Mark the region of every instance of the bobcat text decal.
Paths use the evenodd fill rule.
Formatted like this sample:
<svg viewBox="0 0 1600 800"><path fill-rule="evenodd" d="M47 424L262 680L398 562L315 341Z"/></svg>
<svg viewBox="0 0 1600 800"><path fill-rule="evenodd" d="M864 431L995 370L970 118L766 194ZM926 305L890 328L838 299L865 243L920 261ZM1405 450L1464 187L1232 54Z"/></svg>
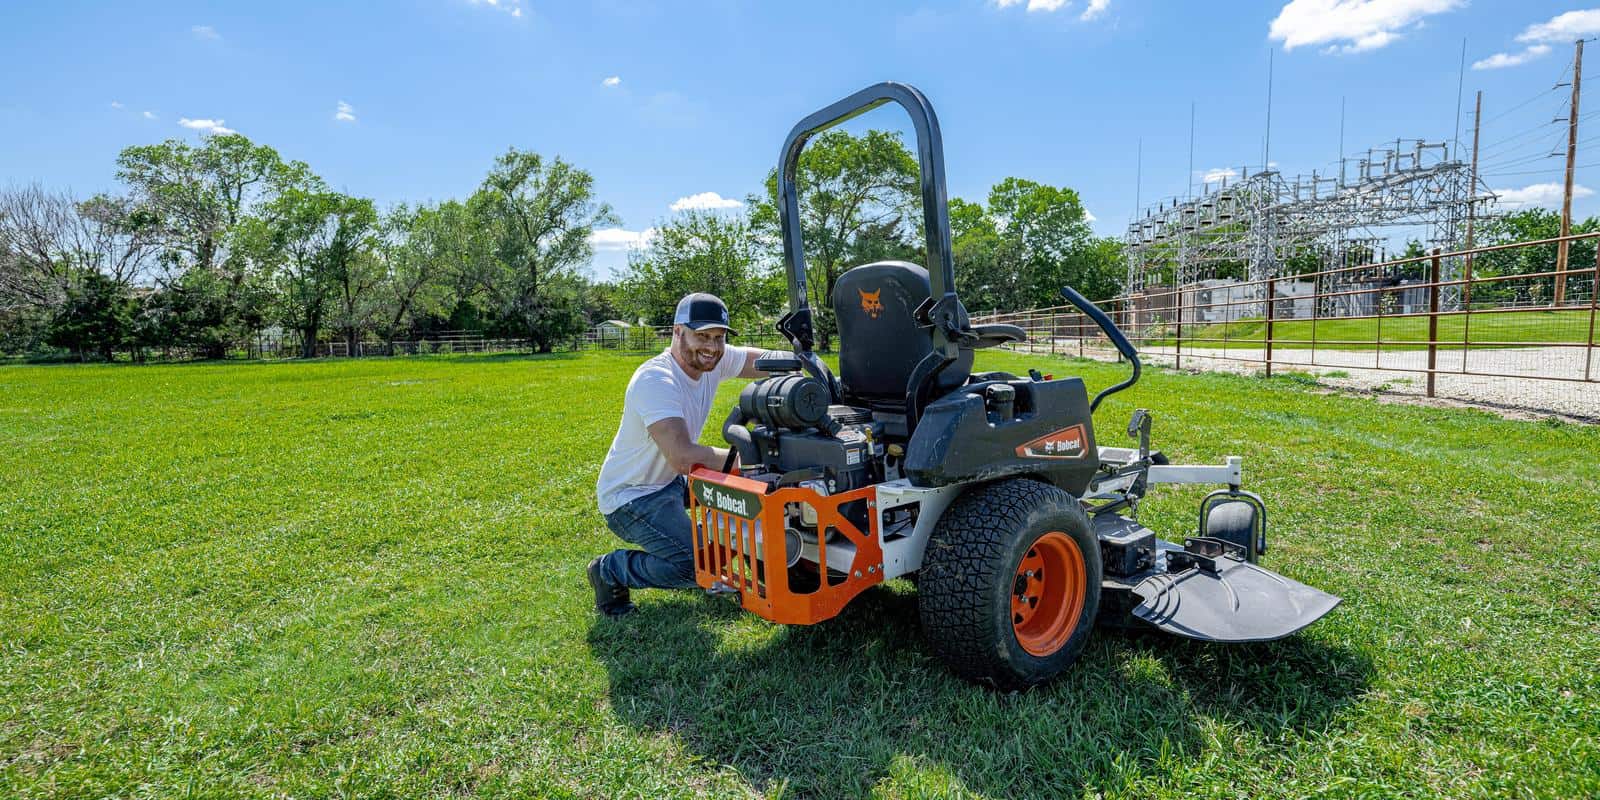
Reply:
<svg viewBox="0 0 1600 800"><path fill-rule="evenodd" d="M758 496L745 490L718 485L704 480L691 480L696 501L701 505L717 511L749 519L757 517L761 509L761 501Z"/></svg>
<svg viewBox="0 0 1600 800"><path fill-rule="evenodd" d="M1087 444L1084 426L1080 424L1052 432L1016 447L1016 454L1021 457L1051 459L1078 459L1087 455Z"/></svg>
<svg viewBox="0 0 1600 800"><path fill-rule="evenodd" d="M881 314L884 308L880 300L881 289L871 292L858 289L858 293L861 299L861 308L868 314L870 318L875 319Z"/></svg>

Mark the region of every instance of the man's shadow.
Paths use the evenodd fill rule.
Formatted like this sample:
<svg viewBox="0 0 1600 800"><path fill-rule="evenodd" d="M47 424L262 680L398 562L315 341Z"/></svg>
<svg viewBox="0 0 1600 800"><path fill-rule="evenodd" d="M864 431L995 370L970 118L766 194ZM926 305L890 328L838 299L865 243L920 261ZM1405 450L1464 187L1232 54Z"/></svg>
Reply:
<svg viewBox="0 0 1600 800"><path fill-rule="evenodd" d="M1026 693L1004 693L959 681L925 651L918 624L914 590L900 580L861 595L836 619L811 627L774 626L739 610L732 601L684 594L657 595L627 619L596 621L588 639L608 671L612 713L641 730L673 732L692 753L733 768L761 791L801 797L856 797L890 775L923 783L935 796L960 787L994 796L1038 797L1079 794L1084 785L1113 790L1196 754L1217 724L1246 728L1266 736L1321 727L1365 688L1373 666L1363 655L1301 636L1257 645L1207 645L1155 634L1130 634L1100 627L1080 660L1056 681Z"/></svg>

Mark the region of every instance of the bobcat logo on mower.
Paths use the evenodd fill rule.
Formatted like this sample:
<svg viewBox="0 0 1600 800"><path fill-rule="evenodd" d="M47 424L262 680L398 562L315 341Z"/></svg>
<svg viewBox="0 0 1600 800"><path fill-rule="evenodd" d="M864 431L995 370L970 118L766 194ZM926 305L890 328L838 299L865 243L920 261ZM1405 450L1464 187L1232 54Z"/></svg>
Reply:
<svg viewBox="0 0 1600 800"><path fill-rule="evenodd" d="M879 317L884 308L880 300L881 288L878 291L868 292L858 289L857 291L860 296L862 309L868 314L870 318L875 319Z"/></svg>

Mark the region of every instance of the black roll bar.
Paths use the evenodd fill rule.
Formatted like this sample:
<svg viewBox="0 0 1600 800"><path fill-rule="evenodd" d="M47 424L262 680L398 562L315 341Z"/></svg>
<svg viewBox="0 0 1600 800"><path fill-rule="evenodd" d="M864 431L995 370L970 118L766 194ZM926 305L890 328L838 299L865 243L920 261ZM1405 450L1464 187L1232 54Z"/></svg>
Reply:
<svg viewBox="0 0 1600 800"><path fill-rule="evenodd" d="M805 117L792 129L782 148L778 173L778 207L787 275L790 311L778 322L778 329L790 341L809 373L824 380L837 395L831 375L813 352L814 330L807 292L804 252L796 176L799 156L811 137L889 102L898 103L910 115L916 135L931 297L918 312L919 321L932 327L933 353L916 369L908 387L908 414L915 419L920 399L936 374L959 356L959 337L970 325L966 312L956 297L941 133L936 116L929 100L916 88L899 82L882 82L865 88Z"/></svg>

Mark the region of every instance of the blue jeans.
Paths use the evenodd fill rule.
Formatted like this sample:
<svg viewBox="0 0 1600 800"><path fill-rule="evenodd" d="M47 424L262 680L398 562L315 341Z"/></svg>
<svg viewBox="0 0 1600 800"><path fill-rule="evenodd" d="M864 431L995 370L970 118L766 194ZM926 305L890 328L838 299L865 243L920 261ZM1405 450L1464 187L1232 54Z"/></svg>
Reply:
<svg viewBox="0 0 1600 800"><path fill-rule="evenodd" d="M608 527L623 540L642 547L643 551L619 549L602 557L600 569L607 581L633 588L696 588L691 522L684 505L686 482L681 476L656 492L633 500L605 516Z"/></svg>

